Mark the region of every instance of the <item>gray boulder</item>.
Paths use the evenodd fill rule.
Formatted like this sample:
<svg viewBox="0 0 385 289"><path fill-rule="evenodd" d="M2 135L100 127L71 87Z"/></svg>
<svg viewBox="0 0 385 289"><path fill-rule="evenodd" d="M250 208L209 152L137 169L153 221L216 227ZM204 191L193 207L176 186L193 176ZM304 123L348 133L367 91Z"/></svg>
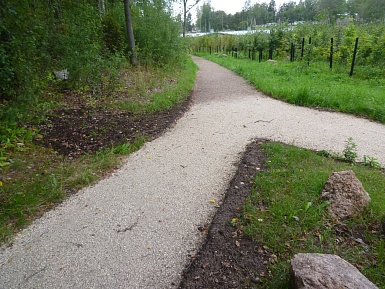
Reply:
<svg viewBox="0 0 385 289"><path fill-rule="evenodd" d="M291 262L290 272L292 285L294 289L374 289L378 288L371 282L351 264L336 255L324 254L305 254L301 253L294 256Z"/></svg>
<svg viewBox="0 0 385 289"><path fill-rule="evenodd" d="M342 220L354 216L363 210L370 202L370 197L363 187L361 182L358 180L353 171L334 172L328 179L323 188L321 194L321 198L330 202L328 209L331 216L337 220Z"/></svg>

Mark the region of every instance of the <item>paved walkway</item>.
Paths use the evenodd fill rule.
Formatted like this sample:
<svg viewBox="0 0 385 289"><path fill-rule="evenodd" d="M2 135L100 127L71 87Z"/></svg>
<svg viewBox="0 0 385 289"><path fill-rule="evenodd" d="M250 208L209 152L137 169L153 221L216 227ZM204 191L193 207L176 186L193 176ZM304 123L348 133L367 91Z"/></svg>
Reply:
<svg viewBox="0 0 385 289"><path fill-rule="evenodd" d="M308 148L342 151L346 139L352 136L361 153L375 157L385 165L385 126L343 114L324 112L289 105L269 98L256 91L243 80L227 70L200 58L193 58L200 68L193 96L194 105L176 125L163 136L147 144L140 150L129 157L125 165L111 177L85 189L65 202L62 206L46 214L17 237L12 248L4 249L0 252L0 288L176 288L189 255L194 253L203 236L197 228L210 220L235 170L234 164L249 141L254 137L266 138Z"/></svg>

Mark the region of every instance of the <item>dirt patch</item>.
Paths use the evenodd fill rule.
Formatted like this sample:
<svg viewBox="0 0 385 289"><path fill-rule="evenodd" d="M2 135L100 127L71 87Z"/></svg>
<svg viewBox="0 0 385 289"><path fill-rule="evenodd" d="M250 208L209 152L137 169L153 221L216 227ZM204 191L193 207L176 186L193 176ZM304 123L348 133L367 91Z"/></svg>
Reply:
<svg viewBox="0 0 385 289"><path fill-rule="evenodd" d="M256 140L249 145L244 153L242 158L238 165L238 169L227 190L225 198L222 204L218 210L209 228L204 227L200 227L199 230L208 232L206 241L202 246L199 252L196 256L191 257L191 263L184 271L181 282L178 288L219 288L223 289L232 288L253 288L260 283L263 277L267 276L267 267L271 254L262 247L259 246L243 233L241 225L238 222L238 218L242 211L243 206L246 199L250 194L253 184L253 178L259 170L263 170L263 162L265 157L260 147L263 140Z"/></svg>
<svg viewBox="0 0 385 289"><path fill-rule="evenodd" d="M175 122L188 108L190 101L188 100L175 106L168 110L158 112L135 114L131 112L124 112L103 108L103 102L99 103L96 107L91 106L86 103L82 104L77 95L66 95L67 104L72 100L72 105L63 105L51 113L46 122L39 127L42 136L41 141L42 145L53 149L60 154L73 158L86 153L93 153L109 146L114 145L118 145L129 142L132 143L139 137L145 137L149 139L153 139L161 134Z"/></svg>

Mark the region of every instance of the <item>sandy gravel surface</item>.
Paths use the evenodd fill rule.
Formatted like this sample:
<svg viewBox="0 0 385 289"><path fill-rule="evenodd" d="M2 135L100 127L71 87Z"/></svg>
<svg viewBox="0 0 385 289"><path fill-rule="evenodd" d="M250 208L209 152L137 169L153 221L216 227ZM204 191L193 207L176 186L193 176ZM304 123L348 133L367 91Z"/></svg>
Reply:
<svg viewBox="0 0 385 289"><path fill-rule="evenodd" d="M255 137L271 139L308 148L342 151L346 139L351 136L358 146L359 153L376 157L384 166L385 162L385 126L342 114L318 111L289 105L266 97L249 86L243 80L227 70L200 58L193 58L200 67L193 97L194 104L172 129L161 137L147 144L140 150L129 157L125 165L111 177L83 190L37 221L17 237L12 248L3 248L0 253L0 288L175 288L190 254L194 254L203 235L197 228L210 220L235 170L234 164L249 141Z"/></svg>

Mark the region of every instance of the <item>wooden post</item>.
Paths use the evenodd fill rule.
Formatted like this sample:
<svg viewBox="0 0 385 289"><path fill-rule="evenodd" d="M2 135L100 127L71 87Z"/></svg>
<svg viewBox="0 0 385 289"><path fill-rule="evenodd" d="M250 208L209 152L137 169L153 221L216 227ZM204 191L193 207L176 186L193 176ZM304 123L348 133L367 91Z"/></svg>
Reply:
<svg viewBox="0 0 385 289"><path fill-rule="evenodd" d="M358 49L358 42L359 38L357 37L356 39L354 52L353 57L351 69L350 73L350 77L354 76L353 75L355 63L357 51Z"/></svg>
<svg viewBox="0 0 385 289"><path fill-rule="evenodd" d="M334 39L332 38L331 37L331 42L330 57L330 68L332 71L333 65L333 56L334 50L333 52L334 48L333 50Z"/></svg>
<svg viewBox="0 0 385 289"><path fill-rule="evenodd" d="M310 61L311 51L311 47L312 39L313 38L309 37L309 42L308 57L308 66L310 66Z"/></svg>
<svg viewBox="0 0 385 289"><path fill-rule="evenodd" d="M305 39L304 37L302 40L302 42L301 55L301 59L303 59L304 53Z"/></svg>

